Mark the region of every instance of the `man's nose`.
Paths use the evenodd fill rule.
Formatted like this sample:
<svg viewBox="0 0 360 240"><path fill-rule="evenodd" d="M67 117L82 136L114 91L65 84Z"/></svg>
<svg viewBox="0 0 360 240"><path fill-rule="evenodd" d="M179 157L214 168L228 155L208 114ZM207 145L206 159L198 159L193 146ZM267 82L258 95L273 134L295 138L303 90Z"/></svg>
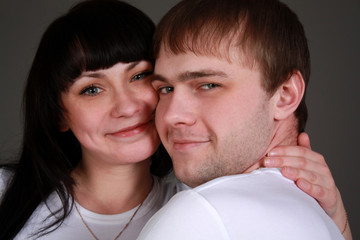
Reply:
<svg viewBox="0 0 360 240"><path fill-rule="evenodd" d="M166 110L164 111L164 115L163 117L166 122L173 127L190 126L196 123L196 102L194 96L190 94L183 91L179 92L174 91L169 101L165 106Z"/></svg>

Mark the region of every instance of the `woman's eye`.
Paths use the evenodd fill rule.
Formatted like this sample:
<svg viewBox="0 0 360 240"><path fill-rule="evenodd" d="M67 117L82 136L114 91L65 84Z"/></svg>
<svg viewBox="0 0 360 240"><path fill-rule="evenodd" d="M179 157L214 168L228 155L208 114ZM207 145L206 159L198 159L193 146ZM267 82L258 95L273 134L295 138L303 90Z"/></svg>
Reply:
<svg viewBox="0 0 360 240"><path fill-rule="evenodd" d="M171 92L173 92L174 88L172 87L162 87L158 89L158 93L161 94L167 94Z"/></svg>
<svg viewBox="0 0 360 240"><path fill-rule="evenodd" d="M135 81L140 80L152 74L152 72L150 71L146 71L148 72L143 72L135 75L131 80L131 81Z"/></svg>
<svg viewBox="0 0 360 240"><path fill-rule="evenodd" d="M93 86L89 86L82 90L80 94L83 95L93 96L98 95L101 91L102 93L102 89L98 88L100 87Z"/></svg>
<svg viewBox="0 0 360 240"><path fill-rule="evenodd" d="M212 89L220 86L220 85L213 83L209 83L201 85L201 87L199 88L206 90Z"/></svg>

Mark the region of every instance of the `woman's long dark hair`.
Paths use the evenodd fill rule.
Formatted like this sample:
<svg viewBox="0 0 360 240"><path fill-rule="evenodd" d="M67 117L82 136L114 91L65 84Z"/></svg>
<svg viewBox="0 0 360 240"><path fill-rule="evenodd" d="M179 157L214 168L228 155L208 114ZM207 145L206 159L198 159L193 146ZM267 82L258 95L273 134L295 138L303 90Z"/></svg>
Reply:
<svg viewBox="0 0 360 240"><path fill-rule="evenodd" d="M8 187L3 197L0 208L0 239L13 239L25 224L39 204L55 191L61 199L63 207L54 213L57 217L51 224L39 230L37 234L42 235L54 230L61 224L71 211L74 202L71 197L74 181L71 176L71 172L79 162L81 158L80 144L71 131L65 132L59 132L63 118L63 109L61 103L61 95L83 71L88 71L108 68L119 62L130 62L142 60L153 61L152 50L152 38L155 27L153 23L147 16L137 9L125 3L114 0L92 0L79 3L66 14L55 20L48 28L42 38L33 62L27 81L23 99L24 121L24 133L20 158ZM161 177L166 175L172 168L171 161L161 145L158 151L152 158L151 173Z"/></svg>

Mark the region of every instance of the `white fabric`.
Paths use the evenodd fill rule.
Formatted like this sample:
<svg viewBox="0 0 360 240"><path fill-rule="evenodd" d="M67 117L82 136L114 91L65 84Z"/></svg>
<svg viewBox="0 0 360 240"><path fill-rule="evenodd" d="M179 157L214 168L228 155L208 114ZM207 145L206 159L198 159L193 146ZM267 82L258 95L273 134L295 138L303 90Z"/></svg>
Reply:
<svg viewBox="0 0 360 240"><path fill-rule="evenodd" d="M30 236L55 218L51 217L46 223L42 222L49 216L50 212L44 203L41 203L32 215L30 219L16 237L15 240L34 239L59 240L70 239L78 240L87 239L94 239L87 229L74 208L61 226L53 232L46 235L40 238ZM128 240L135 239L145 224L155 212L159 210L175 193L184 189L186 186L177 182L170 183L155 178L154 187L130 224L119 239L124 239ZM113 240L119 233L130 219L137 207L122 214L110 215L104 215L95 213L82 208L78 203L78 207L84 219L98 238L102 240ZM59 197L54 192L48 199L47 203L51 210L57 210L61 205ZM0 193L2 195L8 181L9 175L7 171L0 170Z"/></svg>
<svg viewBox="0 0 360 240"><path fill-rule="evenodd" d="M261 169L248 174L243 174L218 178L196 188L177 193L147 224L137 240L185 240L213 240L231 239L272 240L315 240L344 239L337 227L315 200L303 192L291 181L283 177L278 169Z"/></svg>
<svg viewBox="0 0 360 240"><path fill-rule="evenodd" d="M12 173L12 172L4 170L5 169L0 169L0 200L1 200L6 189L9 182L10 177L11 179Z"/></svg>

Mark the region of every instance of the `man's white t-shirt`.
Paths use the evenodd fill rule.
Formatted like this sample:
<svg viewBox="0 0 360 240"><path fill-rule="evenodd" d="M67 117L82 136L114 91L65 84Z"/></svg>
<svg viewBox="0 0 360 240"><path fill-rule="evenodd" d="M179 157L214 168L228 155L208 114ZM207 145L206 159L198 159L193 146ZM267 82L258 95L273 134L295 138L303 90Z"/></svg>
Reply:
<svg viewBox="0 0 360 240"><path fill-rule="evenodd" d="M177 194L158 212L153 216L142 231L138 240L213 240L227 239L276 240L317 240L344 239L334 222L328 216L314 199L299 189L294 182L283 177L278 169L260 169L250 173L218 178L193 189L183 191Z"/></svg>

